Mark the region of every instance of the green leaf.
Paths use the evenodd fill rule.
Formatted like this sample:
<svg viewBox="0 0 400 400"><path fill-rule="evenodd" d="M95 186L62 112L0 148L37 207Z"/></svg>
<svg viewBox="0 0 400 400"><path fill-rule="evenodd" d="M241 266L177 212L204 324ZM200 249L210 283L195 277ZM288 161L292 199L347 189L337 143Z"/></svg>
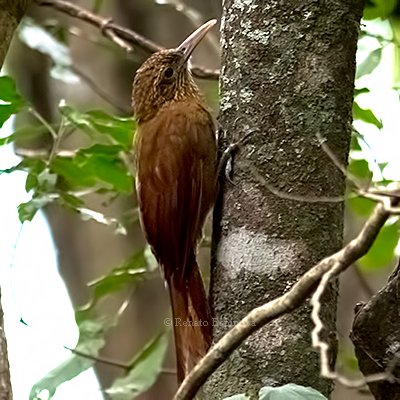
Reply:
<svg viewBox="0 0 400 400"><path fill-rule="evenodd" d="M18 113L22 108L14 104L0 104L0 129L8 119L14 114Z"/></svg>
<svg viewBox="0 0 400 400"><path fill-rule="evenodd" d="M361 94L368 93L371 91L367 88L356 88L354 91L354 97L355 97Z"/></svg>
<svg viewBox="0 0 400 400"><path fill-rule="evenodd" d="M0 146L9 144L13 142L15 138L15 135L13 134L10 135L4 138L0 138Z"/></svg>
<svg viewBox="0 0 400 400"><path fill-rule="evenodd" d="M81 199L77 197L72 194L64 192L60 192L60 202L62 205L75 211L80 208L84 205L84 203Z"/></svg>
<svg viewBox="0 0 400 400"><path fill-rule="evenodd" d="M99 110L90 111L86 113L82 113L65 104L61 104L59 108L62 115L66 117L68 121L81 129L92 137L96 138L96 134L103 138L111 139L113 143L121 145L125 150L129 150L132 146L135 129L135 121L131 118L123 118L107 114L103 111Z"/></svg>
<svg viewBox="0 0 400 400"><path fill-rule="evenodd" d="M290 383L292 384L287 384L280 387L276 387L266 386L261 389L259 393L259 400L326 400L328 399L316 390L310 387L306 387Z"/></svg>
<svg viewBox="0 0 400 400"><path fill-rule="evenodd" d="M383 171L387 166L390 163L386 162L381 162L383 163L379 163L377 164L381 172L382 174L383 172Z"/></svg>
<svg viewBox="0 0 400 400"><path fill-rule="evenodd" d="M375 125L378 129L382 129L383 125L381 120L378 119L370 109L364 109L359 106L356 102L353 102L353 118L368 123Z"/></svg>
<svg viewBox="0 0 400 400"><path fill-rule="evenodd" d="M144 348L130 363L130 369L126 377L116 379L113 384L106 392L112 400L132 400L149 389L155 382L161 370L168 346L169 338L169 331L161 333L148 343Z"/></svg>
<svg viewBox="0 0 400 400"><path fill-rule="evenodd" d="M132 147L133 140L133 136L135 131L135 121L131 118L124 118L113 116L108 115L103 111L89 111L87 114L92 122L97 131L109 135L118 143L125 146L128 149Z"/></svg>
<svg viewBox="0 0 400 400"><path fill-rule="evenodd" d="M108 146L98 144L89 148L80 150L73 158L57 157L53 160L51 167L52 171L63 177L69 184L73 188L92 187L97 185L101 189L114 191L120 193L131 193L133 189L133 179L124 163L120 159L121 146L113 145Z"/></svg>
<svg viewBox="0 0 400 400"><path fill-rule="evenodd" d="M45 135L49 135L47 128L42 125L29 125L15 130L12 134L7 137L0 139L0 146L4 145L21 140L25 142L29 140L37 140L45 136ZM55 127L56 131L59 127Z"/></svg>
<svg viewBox="0 0 400 400"><path fill-rule="evenodd" d="M26 103L22 96L18 93L16 88L15 83L10 77L6 76L1 76L0 79L0 129L6 121L14 114L18 113L26 104ZM9 140L14 138L10 136L8 140ZM8 144L6 143L0 143L1 144Z"/></svg>
<svg viewBox="0 0 400 400"><path fill-rule="evenodd" d="M37 140L45 135L50 135L47 127L41 124L39 125L34 125L33 124L19 128L14 132L15 138L15 140ZM58 131L60 125L52 124L51 125L55 131Z"/></svg>
<svg viewBox="0 0 400 400"><path fill-rule="evenodd" d="M370 52L363 62L362 62L357 66L356 73L356 79L358 79L363 76L372 73L379 64L381 60L382 54L382 47L380 47Z"/></svg>
<svg viewBox="0 0 400 400"><path fill-rule="evenodd" d="M49 394L48 400L52 398L56 392L57 388L63 383L72 379L92 366L94 361L88 358L73 354L64 362L52 370L43 378L32 387L29 400L37 400L40 393L46 390ZM105 346L105 335L110 328L116 325L118 316L111 318L103 318L95 320L83 320L79 325L79 338L76 350L84 354L94 357L98 356L99 351Z"/></svg>
<svg viewBox="0 0 400 400"><path fill-rule="evenodd" d="M367 0L363 16L364 19L369 20L377 18L385 19L389 17L393 12L397 4L397 0Z"/></svg>
<svg viewBox="0 0 400 400"><path fill-rule="evenodd" d="M348 168L348 173L352 176L368 181L372 180L372 173L369 168L369 165L367 161L363 159L351 159Z"/></svg>
<svg viewBox="0 0 400 400"><path fill-rule="evenodd" d="M398 227L396 223L392 223L384 226L379 233L374 243L366 255L359 260L359 264L364 270L371 271L387 266L391 263L395 256L395 249L397 245L399 238L399 231Z"/></svg>
<svg viewBox="0 0 400 400"><path fill-rule="evenodd" d="M33 172L37 174L41 172L46 166L46 165L42 160L29 158L25 158L25 159L16 165L12 167L5 170L0 170L0 175L3 173L11 173L15 171L25 171L29 173Z"/></svg>
<svg viewBox="0 0 400 400"><path fill-rule="evenodd" d="M37 175L35 174L29 173L27 176L25 186L26 193L32 190L37 189L39 185L38 182Z"/></svg>
<svg viewBox="0 0 400 400"><path fill-rule="evenodd" d="M47 167L46 163L42 160L33 158L25 158L20 164L21 168L20 169L28 172L32 172L38 174L39 174Z"/></svg>
<svg viewBox="0 0 400 400"><path fill-rule="evenodd" d="M25 203L18 204L18 213L20 222L22 223L26 221L32 221L38 210L45 206L54 200L50 197L45 195L33 199Z"/></svg>
<svg viewBox="0 0 400 400"><path fill-rule="evenodd" d="M51 75L53 78L61 80L67 83L78 83L80 79L70 68L72 65L72 61L69 48L63 43L58 40L42 27L34 22L31 18L25 18L20 25L18 32L19 34L19 39L29 47L38 51L50 57L55 65L51 71Z"/></svg>
<svg viewBox="0 0 400 400"><path fill-rule="evenodd" d="M110 188L118 192L125 193L131 193L133 189L133 180L125 166L120 160L102 155L93 155L87 157L81 166L87 171L91 171L99 183L107 183L110 185L105 185L105 189ZM79 157L78 153L77 157Z"/></svg>
<svg viewBox="0 0 400 400"><path fill-rule="evenodd" d="M91 187L95 186L97 180L92 171L87 171L85 168L78 164L72 159L61 157L55 157L51 164L51 170L57 174L61 176L74 188Z"/></svg>
<svg viewBox="0 0 400 400"><path fill-rule="evenodd" d="M8 103L17 104L25 103L25 101L22 96L18 93L14 80L11 77L7 76L0 76L0 100L1 100Z"/></svg>
<svg viewBox="0 0 400 400"><path fill-rule="evenodd" d="M362 149L359 143L359 139L358 135L354 134L352 134L350 147L351 151L361 151Z"/></svg>
<svg viewBox="0 0 400 400"><path fill-rule="evenodd" d="M80 149L78 153L79 154L83 156L94 156L98 155L112 158L118 157L119 155L124 149L122 146L118 145L110 145L96 144L90 147Z"/></svg>
<svg viewBox="0 0 400 400"><path fill-rule="evenodd" d="M144 251L140 251L132 256L124 263L120 266L111 270L108 274L101 277L90 283L89 286L92 290L92 298L89 303L82 309L87 310L95 306L99 300L105 296L122 290L128 287L132 288L133 287L144 279L147 272L148 272L146 259Z"/></svg>
<svg viewBox="0 0 400 400"><path fill-rule="evenodd" d="M109 115L103 111L99 110L94 110L87 113L88 118L92 123L96 130L101 133L108 135L112 137L116 143L123 145L126 149L130 149L132 146L135 129L136 126L134 120L131 118L123 118Z"/></svg>

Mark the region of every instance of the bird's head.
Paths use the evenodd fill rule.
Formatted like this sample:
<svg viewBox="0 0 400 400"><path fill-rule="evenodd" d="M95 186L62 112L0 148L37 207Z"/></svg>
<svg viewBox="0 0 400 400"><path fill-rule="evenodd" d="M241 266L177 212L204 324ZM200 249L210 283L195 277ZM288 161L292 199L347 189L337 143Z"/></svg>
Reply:
<svg viewBox="0 0 400 400"><path fill-rule="evenodd" d="M188 97L199 96L199 92L197 87L192 78L187 64L191 54L206 34L215 24L217 20L210 20L201 26L182 42L177 48L162 50L149 57L137 71L134 79L132 97L132 103L136 119L139 121L144 121L150 119L164 106L170 102L184 99Z"/></svg>

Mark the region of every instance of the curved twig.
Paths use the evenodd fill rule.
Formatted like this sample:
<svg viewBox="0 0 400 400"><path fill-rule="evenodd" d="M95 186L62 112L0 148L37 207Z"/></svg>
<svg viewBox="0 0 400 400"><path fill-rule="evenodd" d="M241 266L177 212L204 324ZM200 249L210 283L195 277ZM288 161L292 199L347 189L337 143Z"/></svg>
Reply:
<svg viewBox="0 0 400 400"><path fill-rule="evenodd" d="M139 47L149 53L153 53L162 49L163 47L132 30L124 27L115 23L109 18L102 17L88 10L64 0L35 0L36 4L53 8L74 18L76 18L88 23L98 28L103 35L125 50L129 51L130 47L126 43ZM219 70L215 70L204 68L197 66L192 66L191 71L195 77L203 79L217 80L219 77Z"/></svg>

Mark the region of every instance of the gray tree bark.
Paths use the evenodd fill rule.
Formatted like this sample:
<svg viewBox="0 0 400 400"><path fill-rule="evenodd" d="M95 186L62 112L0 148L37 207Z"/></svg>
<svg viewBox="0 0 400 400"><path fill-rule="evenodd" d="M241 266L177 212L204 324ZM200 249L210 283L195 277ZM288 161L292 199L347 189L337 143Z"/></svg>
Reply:
<svg viewBox="0 0 400 400"><path fill-rule="evenodd" d="M20 20L24 14L30 1L31 0L0 0L0 69L3 65L4 61L6 55L12 38L15 30Z"/></svg>
<svg viewBox="0 0 400 400"><path fill-rule="evenodd" d="M29 0L0 0L0 69L2 68L11 40L20 20L25 13ZM7 344L4 327L3 310L0 302L0 400L12 400L12 390L10 378L10 373L7 348Z"/></svg>
<svg viewBox="0 0 400 400"><path fill-rule="evenodd" d="M346 165L351 134L352 108L355 67L355 55L363 0L300 1L224 0L222 24L222 45L221 108L220 121L230 143L252 132L251 137L237 155L234 165L234 185L224 183L214 212L214 227L211 299L215 317L214 336L216 341L251 309L273 299L288 290L299 277L320 259L338 250L342 245L343 203L335 201L314 201L318 198L334 198L345 194L345 178L321 147L317 134L323 138L340 163ZM319 356L311 349L310 334L312 328L309 305L300 309L268 325L247 340L212 376L205 388L206 398L220 399L236 393L245 393L255 396L261 386L268 385L276 386L291 382L313 387L328 396L332 387L330 382L319 377ZM325 335L335 332L335 322L337 289L332 286L324 298Z"/></svg>
<svg viewBox="0 0 400 400"><path fill-rule="evenodd" d="M399 371L398 360L398 356L400 348L400 333L399 329L400 323L399 307L400 299L400 261L397 268L391 275L387 284L366 303L358 305L352 328L351 336L354 346L360 369L364 376L369 376L376 373L384 373L388 370L397 378ZM400 400L400 384L398 381L380 380L382 381L372 382L368 384L375 400Z"/></svg>

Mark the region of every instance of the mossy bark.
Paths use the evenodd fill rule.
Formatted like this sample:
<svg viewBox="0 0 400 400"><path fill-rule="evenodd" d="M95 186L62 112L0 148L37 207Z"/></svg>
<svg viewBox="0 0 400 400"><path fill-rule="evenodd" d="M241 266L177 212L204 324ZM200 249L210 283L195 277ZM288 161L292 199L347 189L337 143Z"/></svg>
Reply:
<svg viewBox="0 0 400 400"><path fill-rule="evenodd" d="M220 122L226 134L226 142L234 142L250 132L250 138L236 157L233 168L235 185L224 183L214 212L214 225L211 300L215 316L214 337L217 341L229 327L240 320L249 310L286 292L302 274L324 257L338 250L342 245L343 217L343 202L336 200L345 192L345 178L321 147L320 137L342 165L346 165L351 135L352 107L355 69L355 55L363 0L300 1L296 0L225 0L222 22L222 58ZM260 387L266 385L276 386L291 382L313 387L328 396L332 383L319 377L319 355L311 348L310 335L312 328L309 305L304 307L273 322L248 339L218 370L209 380L205 388L207 398L220 399L232 394L245 392L255 397ZM325 335L335 331L336 288L332 286L324 298L324 313Z"/></svg>

